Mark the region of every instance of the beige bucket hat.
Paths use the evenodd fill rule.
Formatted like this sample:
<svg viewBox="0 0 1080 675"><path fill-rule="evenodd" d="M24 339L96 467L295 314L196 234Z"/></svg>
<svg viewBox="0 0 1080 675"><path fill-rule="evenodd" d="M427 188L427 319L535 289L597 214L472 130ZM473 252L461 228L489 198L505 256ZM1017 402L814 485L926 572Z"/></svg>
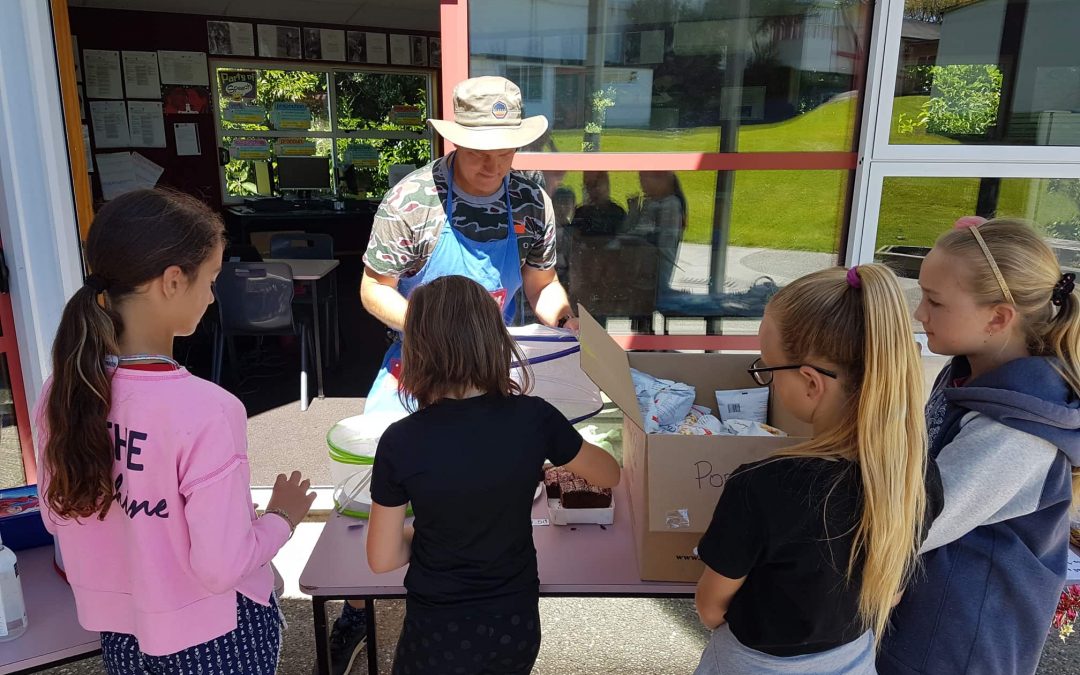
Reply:
<svg viewBox="0 0 1080 675"><path fill-rule="evenodd" d="M522 117L523 111L521 93L517 85L502 77L485 76L468 79L461 82L454 88L453 97L454 120L428 120L438 133L457 146L478 150L497 150L521 148L540 138L547 129L548 121L544 116Z"/></svg>

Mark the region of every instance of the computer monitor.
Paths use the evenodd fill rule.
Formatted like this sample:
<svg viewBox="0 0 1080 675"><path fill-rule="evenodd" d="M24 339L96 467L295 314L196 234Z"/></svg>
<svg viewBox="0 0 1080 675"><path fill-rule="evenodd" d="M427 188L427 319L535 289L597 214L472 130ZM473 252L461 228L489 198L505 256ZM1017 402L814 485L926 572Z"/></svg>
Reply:
<svg viewBox="0 0 1080 675"><path fill-rule="evenodd" d="M329 157L278 157L277 162L277 184L279 191L296 190L324 190L332 188Z"/></svg>

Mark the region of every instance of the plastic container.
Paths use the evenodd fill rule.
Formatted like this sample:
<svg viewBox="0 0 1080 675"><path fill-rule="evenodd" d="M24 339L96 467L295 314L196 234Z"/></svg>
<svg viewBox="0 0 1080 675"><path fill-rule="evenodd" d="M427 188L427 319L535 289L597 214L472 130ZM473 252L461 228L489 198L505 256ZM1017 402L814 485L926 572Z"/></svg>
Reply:
<svg viewBox="0 0 1080 675"><path fill-rule="evenodd" d="M27 625L26 611L17 561L15 553L0 540L0 642L16 639L26 631Z"/></svg>
<svg viewBox="0 0 1080 675"><path fill-rule="evenodd" d="M327 434L331 477L335 487L335 508L344 515L363 519L369 517L371 501L369 485L357 494L353 494L355 487L362 486L368 482L379 440L389 425L405 417L405 413L384 412L359 415L342 420L333 426Z"/></svg>
<svg viewBox="0 0 1080 675"><path fill-rule="evenodd" d="M0 537L13 552L51 544L54 540L45 528L41 517L38 490L36 484L0 490Z"/></svg>

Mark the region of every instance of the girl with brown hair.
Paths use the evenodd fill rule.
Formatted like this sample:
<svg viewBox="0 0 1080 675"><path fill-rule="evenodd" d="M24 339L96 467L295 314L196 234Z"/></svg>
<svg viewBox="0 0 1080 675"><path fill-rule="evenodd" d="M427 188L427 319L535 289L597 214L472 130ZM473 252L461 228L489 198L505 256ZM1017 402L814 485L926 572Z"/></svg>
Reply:
<svg viewBox="0 0 1080 675"><path fill-rule="evenodd" d="M414 399L417 411L391 426L381 438L372 472L372 506L367 543L368 563L377 574L408 565L406 618L395 656L393 673L529 673L539 651L538 575L531 520L532 502L545 459L568 469L598 487L616 486L621 472L613 456L585 441L558 410L544 400L527 395L529 377L519 384L510 377L512 363L525 361L503 324L498 304L482 286L462 276L447 276L416 289L411 296L405 322L400 389L403 400ZM404 525L409 502L415 514L414 525Z"/></svg>
<svg viewBox="0 0 1080 675"><path fill-rule="evenodd" d="M172 358L174 336L192 334L213 298L212 284L221 268L225 232L218 216L192 197L159 190L136 190L112 200L97 213L86 243L86 259L93 272L65 306L53 347L53 374L34 416L42 448L42 518L60 547L83 628L101 632L102 656L109 675L140 675L144 673L275 673L282 635L270 563L315 499L299 474L279 475L264 517L256 517L251 501L244 406L222 388L193 376Z"/></svg>

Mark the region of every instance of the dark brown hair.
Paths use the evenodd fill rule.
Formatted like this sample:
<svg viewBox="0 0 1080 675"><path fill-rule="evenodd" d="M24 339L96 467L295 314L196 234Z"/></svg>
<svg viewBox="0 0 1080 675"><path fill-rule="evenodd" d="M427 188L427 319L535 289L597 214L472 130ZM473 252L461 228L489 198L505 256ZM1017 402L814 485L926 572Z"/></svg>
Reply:
<svg viewBox="0 0 1080 675"><path fill-rule="evenodd" d="M200 201L183 194L159 189L128 192L107 203L97 214L90 229L84 252L92 275L65 305L53 346L53 378L44 411L48 434L42 458L49 478L44 498L50 509L60 518L105 517L114 498L113 449L106 423L111 401L111 373L104 362L107 356L117 354L123 323L115 307L139 287L163 274L168 267L177 266L187 275L193 275L225 238L221 218ZM103 288L104 302L98 299Z"/></svg>
<svg viewBox="0 0 1080 675"><path fill-rule="evenodd" d="M481 285L463 276L446 276L420 287L411 294L406 315L399 392L403 397L412 396L421 409L448 397L458 396L473 388L485 393L497 393L503 396L525 393L530 389L531 375L523 365L520 385L509 376L514 362L524 364L526 360L505 327L498 304Z"/></svg>

